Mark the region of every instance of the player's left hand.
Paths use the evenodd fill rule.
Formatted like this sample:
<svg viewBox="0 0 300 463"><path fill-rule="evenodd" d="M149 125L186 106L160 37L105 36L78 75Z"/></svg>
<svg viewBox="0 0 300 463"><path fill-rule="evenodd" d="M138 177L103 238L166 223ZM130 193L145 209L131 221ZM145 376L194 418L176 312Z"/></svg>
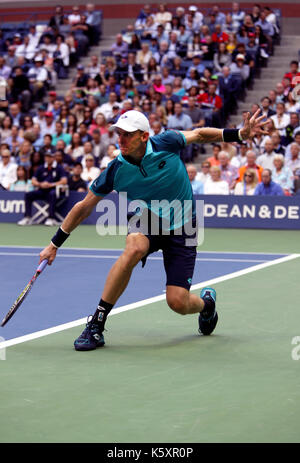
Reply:
<svg viewBox="0 0 300 463"><path fill-rule="evenodd" d="M264 125L266 125L269 120L266 120L264 115L260 116L258 116L261 110L259 109L251 116L252 115L248 112L242 129L240 129L240 134L243 140L251 139L258 133L265 135L268 135L268 131L263 129Z"/></svg>

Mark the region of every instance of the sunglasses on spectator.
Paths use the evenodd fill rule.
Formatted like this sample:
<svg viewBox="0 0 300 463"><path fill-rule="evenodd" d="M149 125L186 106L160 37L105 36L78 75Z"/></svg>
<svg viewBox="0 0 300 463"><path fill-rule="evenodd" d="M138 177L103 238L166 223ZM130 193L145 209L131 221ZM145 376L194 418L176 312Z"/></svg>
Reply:
<svg viewBox="0 0 300 463"><path fill-rule="evenodd" d="M1 155L2 158L9 158L9 156L7 155Z"/></svg>
<svg viewBox="0 0 300 463"><path fill-rule="evenodd" d="M251 174L245 174L244 177L251 177L252 179L253 175Z"/></svg>

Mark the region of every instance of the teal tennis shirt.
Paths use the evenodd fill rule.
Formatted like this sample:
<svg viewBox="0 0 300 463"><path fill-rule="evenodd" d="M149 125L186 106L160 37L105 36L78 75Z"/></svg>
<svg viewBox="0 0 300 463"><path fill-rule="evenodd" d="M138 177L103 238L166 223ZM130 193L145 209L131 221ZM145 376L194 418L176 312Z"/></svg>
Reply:
<svg viewBox="0 0 300 463"><path fill-rule="evenodd" d="M145 154L138 166L121 154L109 163L107 167L91 185L90 190L96 195L104 197L114 190L120 193L125 191L130 201L137 200L142 204L138 209L142 210L146 207L153 213L162 218L170 218L170 229L176 229L195 217L195 208L192 189L185 166L180 157L180 152L186 145L186 140L182 132L169 130L162 134L150 137L147 142Z"/></svg>

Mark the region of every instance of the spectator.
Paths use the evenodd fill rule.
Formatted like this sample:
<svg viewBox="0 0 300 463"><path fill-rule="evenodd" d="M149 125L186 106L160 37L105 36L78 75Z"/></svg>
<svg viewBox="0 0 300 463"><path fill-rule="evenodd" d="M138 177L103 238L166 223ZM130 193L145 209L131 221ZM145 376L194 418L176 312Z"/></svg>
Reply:
<svg viewBox="0 0 300 463"><path fill-rule="evenodd" d="M221 171L220 167L215 165L211 167L210 172L211 178L207 179L207 180L204 186L204 194L209 195L228 195L229 193L229 187L228 183L224 180L221 179Z"/></svg>
<svg viewBox="0 0 300 463"><path fill-rule="evenodd" d="M271 138L272 141L274 146L274 151L275 153L285 155L285 148L281 143L281 138L278 131L276 131L272 133Z"/></svg>
<svg viewBox="0 0 300 463"><path fill-rule="evenodd" d="M221 173L221 179L226 181L228 184L230 192L234 189L236 182L238 178L238 169L232 165L231 166L230 161L229 154L225 151L220 151L218 158L220 162L219 169L220 167Z"/></svg>
<svg viewBox="0 0 300 463"><path fill-rule="evenodd" d="M72 140L70 145L66 148L66 153L70 155L75 162L79 157L83 156L84 152L83 145L80 134L76 132L72 135Z"/></svg>
<svg viewBox="0 0 300 463"><path fill-rule="evenodd" d="M166 126L170 129L181 130L191 130L193 126L192 118L183 112L183 111L181 103L175 103L174 110L175 114L168 117L168 125Z"/></svg>
<svg viewBox="0 0 300 463"><path fill-rule="evenodd" d="M215 127L221 127L221 118L220 111L223 105L221 97L216 93L217 89L217 84L211 83L208 87L208 91L200 95L199 94L198 102L201 103L203 109L204 108L211 109L212 125Z"/></svg>
<svg viewBox="0 0 300 463"><path fill-rule="evenodd" d="M27 75L28 77L33 94L34 99L39 99L44 96L47 88L48 74L47 70L44 65L43 58L39 57L36 57L34 63L34 67L30 68Z"/></svg>
<svg viewBox="0 0 300 463"><path fill-rule="evenodd" d="M211 166L219 166L220 164L219 158L219 154L221 150L221 145L217 144L213 144L212 150L213 154L214 155L210 157L206 160L210 163Z"/></svg>
<svg viewBox="0 0 300 463"><path fill-rule="evenodd" d="M64 21L63 22L64 15L63 6L62 6L59 5L55 7L54 14L50 19L48 25L51 28L56 32L59 30Z"/></svg>
<svg viewBox="0 0 300 463"><path fill-rule="evenodd" d="M10 191L19 192L26 192L33 191L32 181L28 178L28 173L24 166L18 166L16 172L17 177L15 181L11 184L10 185L9 189Z"/></svg>
<svg viewBox="0 0 300 463"><path fill-rule="evenodd" d="M237 153L231 157L230 164L238 169L247 163L247 159L246 154L249 148L248 145L248 143L244 141L239 144ZM228 152L229 158L230 156Z"/></svg>
<svg viewBox="0 0 300 463"><path fill-rule="evenodd" d="M0 56L0 77L5 78L3 79L8 80L9 77L11 73L12 69L10 66L6 65L6 61L4 56Z"/></svg>
<svg viewBox="0 0 300 463"><path fill-rule="evenodd" d="M227 43L229 38L228 34L226 32L222 31L222 27L221 24L216 24L214 28L214 32L212 34L212 40L214 44L219 43L217 44L223 43Z"/></svg>
<svg viewBox="0 0 300 463"><path fill-rule="evenodd" d="M255 170L258 181L261 182L261 176L263 169L261 166L256 163L256 153L252 150L248 150L246 154L247 163L239 168L239 177L238 181L242 180L247 169Z"/></svg>
<svg viewBox="0 0 300 463"><path fill-rule="evenodd" d="M300 148L298 144L294 142L295 143L291 143L290 150L291 158L286 162L286 166L292 171L294 175L296 175L296 171L299 171L300 169L300 160L299 156Z"/></svg>
<svg viewBox="0 0 300 463"><path fill-rule="evenodd" d="M34 149L31 142L28 140L24 139L24 140L20 146L20 149L17 151L16 156L16 161L18 165L22 165L23 166L29 170L31 166L31 159L33 152L34 154Z"/></svg>
<svg viewBox="0 0 300 463"><path fill-rule="evenodd" d="M226 43L222 42L218 44L218 52L215 53L213 63L214 61L214 66L215 70L219 73L221 73L224 66L230 66L231 64L231 56L226 47Z"/></svg>
<svg viewBox="0 0 300 463"><path fill-rule="evenodd" d="M106 119L106 120L110 120L113 116L113 107L118 107L116 108L120 109L120 105L117 101L117 96L116 92L110 92L109 94L109 98L108 102L101 105L94 113L94 118L96 117L99 112L103 114Z"/></svg>
<svg viewBox="0 0 300 463"><path fill-rule="evenodd" d="M92 151L94 156L96 160L97 165L99 165L99 161L104 157L105 153L105 145L103 142L101 133L99 129L94 129L91 134L92 136L92 142L91 140L92 146Z"/></svg>
<svg viewBox="0 0 300 463"><path fill-rule="evenodd" d="M184 20L185 27L192 30L193 31L198 31L203 23L203 19L204 19L203 15L194 4L188 8L188 13L185 15Z"/></svg>
<svg viewBox="0 0 300 463"><path fill-rule="evenodd" d="M2 120L0 126L0 139L3 140L4 140L11 136L12 128L12 123L13 123L12 119L10 115L6 115Z"/></svg>
<svg viewBox="0 0 300 463"><path fill-rule="evenodd" d="M167 5L165 4L159 4L158 10L160 10L156 14L154 18L156 23L164 26L164 27L168 26L170 27L169 23L172 21L172 14L168 11L167 10Z"/></svg>
<svg viewBox="0 0 300 463"><path fill-rule="evenodd" d="M276 154L274 151L274 145L271 139L265 141L265 152L257 158L257 163L265 169L270 169L270 171L273 167L273 164L274 158Z"/></svg>
<svg viewBox="0 0 300 463"><path fill-rule="evenodd" d="M64 133L63 129L63 125L61 121L56 121L55 126L55 131L53 135L52 141L52 145L56 147L57 141L62 139L65 143L67 145L71 143L72 137L70 134L66 133Z"/></svg>
<svg viewBox="0 0 300 463"><path fill-rule="evenodd" d="M279 102L276 106L276 114L272 116L271 115L271 120L273 120L275 127L279 132L280 135L284 135L286 127L290 124L290 115L285 113L285 105L283 102Z"/></svg>
<svg viewBox="0 0 300 463"><path fill-rule="evenodd" d="M288 145L287 145L285 153L285 158L288 160L292 159L291 158L291 149L292 143L297 143L297 144L300 148L300 132L297 132L294 137L294 142L293 142Z"/></svg>
<svg viewBox="0 0 300 463"><path fill-rule="evenodd" d="M235 2L233 2L232 5L232 14L231 12L233 24L235 28L235 30L239 30L238 29L242 23L245 17L245 12L241 10L240 11L240 7L239 3Z"/></svg>
<svg viewBox="0 0 300 463"><path fill-rule="evenodd" d="M55 123L53 113L54 112L46 111L44 116L44 120L42 120L41 125L41 135L43 136L49 133L49 134L53 134L55 131Z"/></svg>
<svg viewBox="0 0 300 463"><path fill-rule="evenodd" d="M13 184L17 179L17 164L12 160L10 151L8 149L4 149L1 151L0 172L0 190L2 189L9 190L11 184Z"/></svg>
<svg viewBox="0 0 300 463"><path fill-rule="evenodd" d="M150 51L148 42L142 42L141 47L141 51L140 49L137 53L136 59L136 63L139 65L144 69L146 68L148 64L150 59L152 56L152 52Z"/></svg>
<svg viewBox="0 0 300 463"><path fill-rule="evenodd" d="M147 4L146 4L140 12L137 19L135 23L135 29L144 29L145 25L146 25L146 21L148 17L152 17L153 20L153 17L151 13L151 6Z"/></svg>
<svg viewBox="0 0 300 463"><path fill-rule="evenodd" d="M123 57L126 57L127 59L128 51L128 44L124 41L122 36L121 34L117 34L116 36L116 40L111 47L111 52L112 52L115 59L117 60Z"/></svg>
<svg viewBox="0 0 300 463"><path fill-rule="evenodd" d="M90 25L86 23L87 17L81 13L80 17L80 21L76 23L71 26L71 32L73 32L74 37L76 45L76 53L77 53L79 57L83 56L87 53L88 47L91 44L92 40L92 32L91 27Z"/></svg>
<svg viewBox="0 0 300 463"><path fill-rule="evenodd" d="M236 57L236 61L231 64L230 66L230 70L232 73L236 73L240 74L245 83L248 79L250 75L250 69L248 64L245 64L245 56L242 54L238 54Z"/></svg>
<svg viewBox="0 0 300 463"><path fill-rule="evenodd" d="M58 78L64 79L68 77L68 69L70 62L70 54L68 45L65 42L64 36L60 34L56 36L56 48L53 53L54 61L54 68L57 74Z"/></svg>
<svg viewBox="0 0 300 463"><path fill-rule="evenodd" d="M55 153L55 148L52 144L52 136L51 134L47 134L43 136L43 146L41 147L39 151L42 157L44 157L47 152Z"/></svg>
<svg viewBox="0 0 300 463"><path fill-rule="evenodd" d="M108 146L107 151L107 155L103 157L100 166L101 171L105 169L112 160L119 155L120 151L117 148L116 144L112 143L111 142Z"/></svg>
<svg viewBox="0 0 300 463"><path fill-rule="evenodd" d="M255 169L247 168L244 173L242 179L243 177L243 180L237 183L234 189L234 194L237 195L254 195L255 191L258 181Z"/></svg>
<svg viewBox="0 0 300 463"><path fill-rule="evenodd" d="M101 135L108 132L107 121L103 113L99 112L97 112L95 119L94 117L95 122L91 124L88 132L92 135L92 132L96 129L98 129Z"/></svg>
<svg viewBox="0 0 300 463"><path fill-rule="evenodd" d="M290 63L290 70L289 72L284 74L284 78L288 78L291 83L295 77L300 77L299 66L299 65L298 61L294 60L293 59Z"/></svg>
<svg viewBox="0 0 300 463"><path fill-rule="evenodd" d="M97 11L95 9L95 5L91 3L87 3L85 14L86 18L86 24L90 25L91 33L91 45L96 45L98 42L101 35L101 17Z"/></svg>
<svg viewBox="0 0 300 463"><path fill-rule="evenodd" d="M261 109L262 115L263 115L267 118L269 118L277 113L271 109L271 101L269 97L268 96L264 96L266 97L261 98Z"/></svg>
<svg viewBox="0 0 300 463"><path fill-rule="evenodd" d="M18 224L23 226L32 224L31 215L32 202L41 199L49 203L49 217L44 224L50 226L56 225L55 216L55 206L58 198L56 196L56 186L61 185L67 185L67 173L59 166L57 166L54 160L54 154L47 153L45 157L45 165L38 168L33 178L32 176L32 185L37 188L35 191L25 193L25 213L24 218L19 221Z"/></svg>
<svg viewBox="0 0 300 463"><path fill-rule="evenodd" d="M269 196L282 196L285 194L284 193L280 185L276 183L272 180L272 171L269 169L264 169L262 173L262 182L261 182L256 186L255 190L254 195Z"/></svg>
<svg viewBox="0 0 300 463"><path fill-rule="evenodd" d="M285 163L284 156L281 154L276 154L274 157L272 174L272 178L276 183L280 185L283 190L285 195L291 195L293 188L293 173L290 168L284 165Z"/></svg>
<svg viewBox="0 0 300 463"><path fill-rule="evenodd" d="M228 66L224 65L221 72L223 73L218 77L219 87L219 94L222 99L224 103L224 117L227 118L232 110L236 110L237 104L237 99L239 94L240 88L240 84L238 80L230 73L230 69Z"/></svg>
<svg viewBox="0 0 300 463"><path fill-rule="evenodd" d="M186 167L186 168L189 178L192 187L193 193L194 194L199 194L197 195L203 194L204 190L204 187L202 182L198 180L196 180L197 172L196 166L192 164L188 164Z"/></svg>
<svg viewBox="0 0 300 463"><path fill-rule="evenodd" d="M83 168L81 163L80 162L76 162L73 167L72 172L68 179L68 184L70 191L85 192L87 191L87 187L86 183L83 179L82 176Z"/></svg>
<svg viewBox="0 0 300 463"><path fill-rule="evenodd" d="M100 174L100 169L97 167L95 167L95 160L92 154L88 154L84 156L85 167L83 169L82 175L81 175L84 181L88 183L89 186Z"/></svg>
<svg viewBox="0 0 300 463"><path fill-rule="evenodd" d="M184 108L184 113L188 115L191 119L193 124L193 128L200 127L204 127L205 125L205 119L204 112L198 107L196 107L196 98L194 97L189 97L188 100L188 106L185 110Z"/></svg>
<svg viewBox="0 0 300 463"><path fill-rule="evenodd" d="M201 172L198 172L195 179L203 183L203 186L210 177L211 179L210 172L211 165L210 163L207 159L206 161L203 161L201 165Z"/></svg>
<svg viewBox="0 0 300 463"><path fill-rule="evenodd" d="M10 93L9 95L11 103L16 103L20 101L23 112L28 112L31 106L32 95L31 94L29 81L28 77L24 73L22 67L18 66L14 68L14 72L11 76L9 80L10 88Z"/></svg>

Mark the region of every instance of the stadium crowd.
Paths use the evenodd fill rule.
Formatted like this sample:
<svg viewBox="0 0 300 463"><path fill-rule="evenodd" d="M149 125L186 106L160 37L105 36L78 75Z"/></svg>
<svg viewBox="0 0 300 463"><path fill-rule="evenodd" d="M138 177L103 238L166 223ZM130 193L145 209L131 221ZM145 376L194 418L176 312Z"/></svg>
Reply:
<svg viewBox="0 0 300 463"><path fill-rule="evenodd" d="M238 111L238 101L243 99L280 40L280 24L276 15L269 7L254 5L251 12L241 10L239 3L233 3L230 11L223 12L218 5L213 5L207 14L195 5L180 7L170 12L164 3L155 8L145 4L135 22L117 35L111 49L99 56L92 55L86 68L79 61L101 37L101 16L93 4L88 4L84 12L76 5L67 14L62 6L57 6L47 25L28 25L28 31L12 34L0 29L0 93L4 88L7 95L0 94L0 134L1 138L0 189L26 192L26 216L22 223L30 223L31 204L34 199L46 199L50 205L49 225L54 224L54 210L57 199L53 192L57 185L68 185L70 190L86 191L89 185L119 152L117 135L108 129L126 110L139 109L150 119L151 135L159 134L168 129L185 130L206 126L223 127L231 114ZM268 120L269 136L256 135L251 142L214 144L212 156L203 161L199 173L194 162L199 153L205 154L205 147L190 145L182 151L181 157L186 164L194 194L280 194L295 195L300 186L300 127L299 123L300 103L293 98L294 78L300 76L298 60L293 60L275 89L270 89L262 100L254 103L250 109L253 114L259 107ZM67 78L70 66L76 66L76 76L69 91L61 99L55 90L58 80Z"/></svg>

